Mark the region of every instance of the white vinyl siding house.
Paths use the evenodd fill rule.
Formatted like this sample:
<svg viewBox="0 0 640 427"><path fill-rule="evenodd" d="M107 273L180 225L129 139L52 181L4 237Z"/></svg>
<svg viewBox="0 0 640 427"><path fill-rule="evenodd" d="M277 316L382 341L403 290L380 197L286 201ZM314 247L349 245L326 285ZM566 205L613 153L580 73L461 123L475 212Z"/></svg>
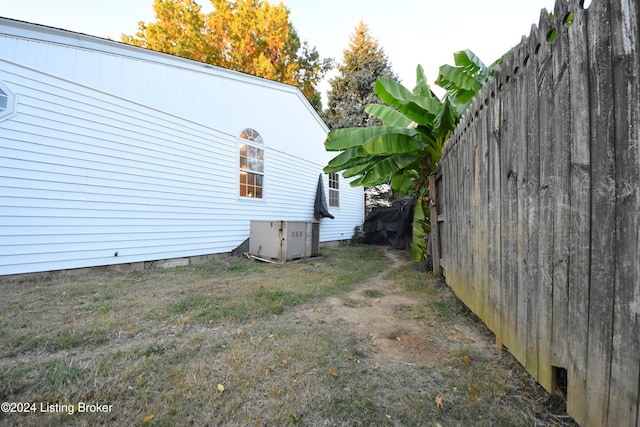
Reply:
<svg viewBox="0 0 640 427"><path fill-rule="evenodd" d="M0 18L0 87L8 105L0 114L0 275L138 262L229 252L249 237L250 220L281 220L312 221L317 179L332 154L325 152L323 144L328 129L297 88L243 74L86 35ZM320 242L350 239L355 228L363 223L364 201L362 189L343 184L340 188L340 206L329 208L336 219L323 218L320 222ZM248 193L249 181L242 188L242 144L253 147L245 172L253 174L252 191L260 187L261 197ZM251 128L260 138L259 142L242 137ZM328 189L329 177L323 174L324 187Z"/></svg>

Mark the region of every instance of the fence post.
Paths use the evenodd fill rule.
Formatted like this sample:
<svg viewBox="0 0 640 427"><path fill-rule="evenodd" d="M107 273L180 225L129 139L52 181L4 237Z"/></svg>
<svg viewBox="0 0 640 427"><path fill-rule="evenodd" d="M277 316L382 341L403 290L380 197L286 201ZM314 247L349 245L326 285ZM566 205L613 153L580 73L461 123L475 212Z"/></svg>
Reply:
<svg viewBox="0 0 640 427"><path fill-rule="evenodd" d="M438 216L436 194L436 179L435 172L429 176L429 196L431 200L430 203L430 217L431 229L430 233L431 243L431 251L434 277L441 278L442 276L442 269L440 263L440 244L438 220Z"/></svg>

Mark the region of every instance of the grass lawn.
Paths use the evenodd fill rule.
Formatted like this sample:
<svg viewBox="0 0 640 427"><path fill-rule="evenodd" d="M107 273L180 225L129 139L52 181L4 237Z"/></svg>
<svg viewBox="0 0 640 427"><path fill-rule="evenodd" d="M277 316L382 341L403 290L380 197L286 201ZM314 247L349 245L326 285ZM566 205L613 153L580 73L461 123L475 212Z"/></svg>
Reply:
<svg viewBox="0 0 640 427"><path fill-rule="evenodd" d="M347 246L322 250L323 257L302 263L268 264L224 255L206 264L131 272L85 271L81 274L55 273L0 281L0 402L13 402L14 413L0 413L0 425L179 425L280 426L284 425L391 426L510 426L575 425L562 411L562 399L544 392L507 352L496 353L491 335L442 282L435 281L404 253L375 247Z"/></svg>

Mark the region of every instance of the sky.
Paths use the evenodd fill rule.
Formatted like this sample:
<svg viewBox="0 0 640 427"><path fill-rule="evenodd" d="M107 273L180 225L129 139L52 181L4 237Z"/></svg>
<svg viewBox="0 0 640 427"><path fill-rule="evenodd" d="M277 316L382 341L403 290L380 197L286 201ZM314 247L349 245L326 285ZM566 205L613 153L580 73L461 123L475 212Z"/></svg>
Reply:
<svg viewBox="0 0 640 427"><path fill-rule="evenodd" d="M299 0L281 0L290 9L290 19L300 38L316 48L323 58L331 58L340 63L351 36L360 20L369 26L370 35L377 40L389 59L393 70L407 88L412 89L415 83L415 71L418 64L422 65L429 83L433 86L440 65L453 63L453 52L469 48L488 66L520 41L523 35L529 36L532 24L538 24L541 10L553 11L555 0ZM119 41L122 33L135 34L139 21L154 22L153 0L0 0L0 16L41 24ZM209 0L196 0L206 13L212 10ZM333 71L318 88L324 95L328 87L327 80L336 75Z"/></svg>

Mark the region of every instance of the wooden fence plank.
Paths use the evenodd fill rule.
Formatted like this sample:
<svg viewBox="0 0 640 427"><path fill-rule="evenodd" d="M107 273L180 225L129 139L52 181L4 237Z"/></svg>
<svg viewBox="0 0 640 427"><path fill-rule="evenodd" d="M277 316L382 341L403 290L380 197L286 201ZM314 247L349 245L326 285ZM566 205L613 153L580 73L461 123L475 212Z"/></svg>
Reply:
<svg viewBox="0 0 640 427"><path fill-rule="evenodd" d="M610 389L607 421L610 426L627 424L630 420L638 419L638 393L640 382L640 200L640 52L639 16L632 0L623 0L611 3L611 20L612 32L612 52L616 156L615 257L615 285L613 330Z"/></svg>
<svg viewBox="0 0 640 427"><path fill-rule="evenodd" d="M595 1L590 5L588 17L589 30L588 35L590 52L595 60L590 60L590 88L591 156L591 210L592 214L589 311L589 326L587 364L587 383L586 390L588 406L588 422L592 425L606 425L609 397L609 377L610 373L613 306L614 274L615 208L615 176L614 115L612 86L610 10L608 1Z"/></svg>
<svg viewBox="0 0 640 427"><path fill-rule="evenodd" d="M479 317L486 323L490 313L489 304L488 245L488 235L489 217L490 213L488 203L488 166L487 162L489 154L488 150L490 110L488 107L490 100L490 91L493 85L487 84L483 90L481 98L481 114L480 121L477 126L479 131L477 151L477 180L478 202L477 210L478 212L478 231L476 236L479 261L477 268L478 269L479 293Z"/></svg>
<svg viewBox="0 0 640 427"><path fill-rule="evenodd" d="M438 278L442 277L442 270L440 264L440 245L438 219L438 211L437 207L438 201L436 186L436 175L432 173L429 177L429 196L431 200L430 209L431 230L430 235L432 251L432 255L433 271L434 277Z"/></svg>
<svg viewBox="0 0 640 427"><path fill-rule="evenodd" d="M537 328L538 306L537 289L539 281L538 272L538 238L540 225L539 214L540 207L539 192L540 179L539 122L538 79L539 56L536 52L541 35L537 26L533 26L526 44L526 55L524 65L524 76L526 83L526 103L523 107L527 118L526 125L526 178L525 191L528 202L527 207L526 244L526 281L521 284L523 294L526 298L527 303L526 314L526 358L524 366L536 378L538 374L537 339Z"/></svg>
<svg viewBox="0 0 640 427"><path fill-rule="evenodd" d="M515 114L517 110L517 93L514 78L515 60L513 56L506 59L502 67L506 75L502 95L504 102L500 150L501 162L501 195L502 199L501 218L502 278L501 286L502 306L502 339L512 353L518 360L523 361L524 353L517 340L518 277L517 244L517 170L516 157L520 148L517 136L517 118Z"/></svg>
<svg viewBox="0 0 640 427"><path fill-rule="evenodd" d="M570 211L569 198L569 159L571 146L568 137L571 131L570 88L568 67L569 59L569 52L568 29L563 22L568 15L568 2L556 2L554 13L554 26L556 34L552 50L553 62L554 88L553 95L555 124L552 149L553 157L553 188L552 192L553 220L553 271L552 344L552 366L566 368L568 329L568 277L569 255Z"/></svg>
<svg viewBox="0 0 640 427"><path fill-rule="evenodd" d="M489 306L492 312L487 321L495 335L500 337L502 333L501 313L502 307L500 289L502 279L501 275L502 265L501 253L502 253L500 234L501 234L501 164L500 152L502 109L500 87L502 83L502 73L498 70L494 76L496 98L490 106L489 136L488 145L489 154L488 163L489 184L488 207L492 214L489 218L488 256L489 260L488 270L489 282Z"/></svg>
<svg viewBox="0 0 640 427"><path fill-rule="evenodd" d="M586 420L587 405L585 392L586 386L586 363L588 331L588 290L590 262L590 143L589 91L588 75L589 54L587 36L587 20L586 11L580 6L580 0L573 0L570 5L574 17L568 30L569 38L569 67L571 100L570 167L570 186L571 196L570 235L569 302L568 328L570 332L568 343L568 379L567 408L577 422L584 424Z"/></svg>
<svg viewBox="0 0 640 427"><path fill-rule="evenodd" d="M554 118L555 111L553 102L540 102L539 119L540 186L539 190L540 198L540 222L538 264L539 272L539 280L537 288L538 322L538 382L549 391L552 386L551 357L552 327L552 295L553 261L552 257L553 231L553 193L554 189L553 168L554 160L553 156ZM538 74L539 94L553 94L554 89L552 55L551 51L552 46L548 39L553 29L547 13L545 9L541 14L539 27L543 38L539 52L540 57Z"/></svg>
<svg viewBox="0 0 640 427"><path fill-rule="evenodd" d="M476 236L478 226L477 193L476 183L477 171L477 158L476 153L478 141L478 130L479 112L477 102L474 103L472 126L469 130L471 138L465 146L467 165L466 173L467 183L467 208L469 213L468 217L467 237L467 255L468 259L467 280L469 280L469 286L468 290L475 312L478 308L481 297L479 294L478 266L480 261L477 251Z"/></svg>
<svg viewBox="0 0 640 427"><path fill-rule="evenodd" d="M529 172L528 154L529 150L527 134L528 108L514 108L513 117L513 122L517 124L514 130L514 137L520 142L514 153L515 195L515 263L513 267L517 279L514 285L516 289L516 331L515 339L518 343L519 353L518 358L524 366L527 360L527 336L529 320L527 307L528 299L526 285L529 281L529 274L530 262L528 258L528 244L531 239L529 219L530 199L528 194ZM526 37L523 37L517 52L513 52L514 60L512 74L512 83L514 87L515 102L521 106L527 105L528 98L527 87L527 75L524 70L528 47Z"/></svg>

